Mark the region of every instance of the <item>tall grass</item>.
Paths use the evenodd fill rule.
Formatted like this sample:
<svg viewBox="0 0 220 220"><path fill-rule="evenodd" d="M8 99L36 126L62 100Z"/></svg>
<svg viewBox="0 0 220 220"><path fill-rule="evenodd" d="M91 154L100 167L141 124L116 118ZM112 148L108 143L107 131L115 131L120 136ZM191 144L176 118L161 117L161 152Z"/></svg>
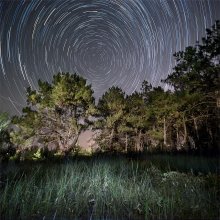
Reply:
<svg viewBox="0 0 220 220"><path fill-rule="evenodd" d="M183 155L159 154L154 154L150 155L142 156L142 159L147 160L151 162L158 167L163 170L169 169L177 171L186 172L192 172L197 174L200 173L206 174L211 173L216 173L220 174L220 158L216 157L207 157L201 156L195 155L197 156Z"/></svg>
<svg viewBox="0 0 220 220"><path fill-rule="evenodd" d="M98 158L87 160L76 160L71 162L51 165L45 164L37 164L8 173L4 185L0 190L0 219L90 219L217 219L219 215L220 202L218 198L219 194L219 179L218 175L195 175L191 173L182 173L168 170L163 172L152 165L148 166L137 161L128 160L123 158L113 159L103 159Z"/></svg>

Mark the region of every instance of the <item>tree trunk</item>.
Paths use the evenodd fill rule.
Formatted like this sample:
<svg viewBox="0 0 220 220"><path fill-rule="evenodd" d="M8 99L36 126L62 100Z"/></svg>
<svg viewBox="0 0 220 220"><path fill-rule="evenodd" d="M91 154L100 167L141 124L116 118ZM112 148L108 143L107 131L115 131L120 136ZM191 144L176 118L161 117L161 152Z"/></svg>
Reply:
<svg viewBox="0 0 220 220"><path fill-rule="evenodd" d="M79 136L79 134L77 133L74 138L69 141L68 144L68 149L70 149L70 151L74 148L78 140Z"/></svg>
<svg viewBox="0 0 220 220"><path fill-rule="evenodd" d="M213 142L213 137L212 130L208 127L207 126L207 131L211 139L211 145Z"/></svg>
<svg viewBox="0 0 220 220"><path fill-rule="evenodd" d="M142 151L143 151L142 140L141 136L142 138L142 131L140 129L139 134L139 144L140 142L139 146L139 150Z"/></svg>
<svg viewBox="0 0 220 220"><path fill-rule="evenodd" d="M128 134L126 132L125 141L125 151L127 154L128 142Z"/></svg>
<svg viewBox="0 0 220 220"><path fill-rule="evenodd" d="M74 137L66 141L64 142L66 143L62 143L61 139L59 137L58 141L59 147L63 153L64 153L65 157L69 155L70 153L74 148L77 142L79 137L79 133L77 133Z"/></svg>
<svg viewBox="0 0 220 220"><path fill-rule="evenodd" d="M140 129L139 134L137 131L136 144L136 150L138 153L141 149L141 137L142 133Z"/></svg>
<svg viewBox="0 0 220 220"><path fill-rule="evenodd" d="M183 145L185 146L187 142L188 136L187 132L187 128L185 118L185 116L183 116L183 120L184 134Z"/></svg>
<svg viewBox="0 0 220 220"><path fill-rule="evenodd" d="M60 137L58 137L58 142L59 148L63 153L64 149L64 144L62 142Z"/></svg>
<svg viewBox="0 0 220 220"><path fill-rule="evenodd" d="M164 116L164 124L163 128L164 132L164 146L167 146L167 130L166 123L166 119Z"/></svg>
<svg viewBox="0 0 220 220"><path fill-rule="evenodd" d="M112 147L113 140L114 132L114 128L112 128L110 138L110 147L109 145L111 151L112 149L113 151Z"/></svg>
<svg viewBox="0 0 220 220"><path fill-rule="evenodd" d="M179 146L179 129L177 127L176 132L176 144L178 148Z"/></svg>
<svg viewBox="0 0 220 220"><path fill-rule="evenodd" d="M194 127L196 132L196 136L199 141L199 138L198 127L196 118L193 117Z"/></svg>

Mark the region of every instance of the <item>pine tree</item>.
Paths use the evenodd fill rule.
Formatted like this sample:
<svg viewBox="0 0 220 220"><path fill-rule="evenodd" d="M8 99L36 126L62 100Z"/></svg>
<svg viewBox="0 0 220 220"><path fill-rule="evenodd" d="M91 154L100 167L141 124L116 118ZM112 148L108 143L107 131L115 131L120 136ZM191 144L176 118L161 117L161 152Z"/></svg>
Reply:
<svg viewBox="0 0 220 220"><path fill-rule="evenodd" d="M86 80L77 74L59 73L54 75L52 83L38 81L39 89L38 91L27 89L27 99L28 107L23 109L23 115L20 117L14 117L13 122L18 128L11 134L13 141L21 152L28 151L36 147L43 150L57 152L67 155L75 148L80 133L90 125L89 117L94 111L95 104L94 103L93 92L90 85L86 85Z"/></svg>

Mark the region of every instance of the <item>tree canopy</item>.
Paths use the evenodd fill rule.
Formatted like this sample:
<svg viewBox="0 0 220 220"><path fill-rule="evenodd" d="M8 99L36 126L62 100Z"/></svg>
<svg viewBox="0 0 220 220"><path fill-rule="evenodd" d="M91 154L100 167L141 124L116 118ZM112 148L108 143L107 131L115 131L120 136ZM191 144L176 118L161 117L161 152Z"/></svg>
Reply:
<svg viewBox="0 0 220 220"><path fill-rule="evenodd" d="M18 130L12 133L12 139L13 141L21 151L39 148L44 152L49 151L58 152L67 155L75 148L80 133L90 125L89 115L90 116L94 110L94 103L93 92L90 85L87 85L86 80L77 74L59 73L54 75L52 83L38 81L39 89L38 91L27 88L27 100L28 106L23 109L23 115L20 117L14 117L13 122L18 128Z"/></svg>

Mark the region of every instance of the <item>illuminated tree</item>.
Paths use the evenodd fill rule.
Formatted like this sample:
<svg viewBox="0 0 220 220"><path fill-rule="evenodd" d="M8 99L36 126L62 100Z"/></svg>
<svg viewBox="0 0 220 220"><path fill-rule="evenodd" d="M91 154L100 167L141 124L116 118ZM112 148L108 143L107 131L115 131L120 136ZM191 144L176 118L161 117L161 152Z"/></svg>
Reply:
<svg viewBox="0 0 220 220"><path fill-rule="evenodd" d="M13 122L18 128L11 134L13 141L17 146L20 151L30 150L31 149L36 148L49 151L60 152L63 154L67 155L75 148L80 133L90 125L89 117L94 111L94 103L93 92L90 85L86 85L86 80L77 74L61 73L56 74L58 75L54 75L52 83L39 81L39 90L37 91L27 88L27 99L28 107L23 109L23 115L20 117L14 117Z"/></svg>

